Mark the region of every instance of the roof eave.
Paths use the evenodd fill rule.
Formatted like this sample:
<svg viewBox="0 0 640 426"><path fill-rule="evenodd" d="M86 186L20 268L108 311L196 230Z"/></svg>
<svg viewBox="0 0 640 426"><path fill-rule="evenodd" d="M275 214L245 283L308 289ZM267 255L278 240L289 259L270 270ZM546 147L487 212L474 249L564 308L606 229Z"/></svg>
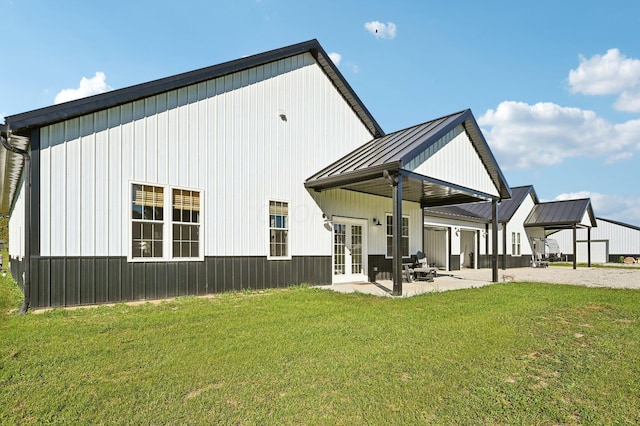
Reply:
<svg viewBox="0 0 640 426"><path fill-rule="evenodd" d="M306 188L318 191L327 189L336 188L346 185L366 181L384 176L384 171L391 172L398 172L401 163L395 162L393 163L387 163L362 169L317 179L309 179L304 184Z"/></svg>
<svg viewBox="0 0 640 426"><path fill-rule="evenodd" d="M32 128L40 127L101 110L117 106L226 75L304 53L310 53L322 68L334 85L357 115L374 138L384 135L383 131L340 72L317 40L313 39L308 41L211 66L104 93L56 105L46 107L5 117L5 123L16 133L25 134Z"/></svg>

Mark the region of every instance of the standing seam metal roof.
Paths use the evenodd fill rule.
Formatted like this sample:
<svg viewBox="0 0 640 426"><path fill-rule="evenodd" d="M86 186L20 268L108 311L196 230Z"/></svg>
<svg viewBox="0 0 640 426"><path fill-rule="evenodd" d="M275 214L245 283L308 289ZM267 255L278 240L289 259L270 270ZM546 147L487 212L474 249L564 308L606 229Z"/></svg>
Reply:
<svg viewBox="0 0 640 426"><path fill-rule="evenodd" d="M435 143L450 130L459 124L463 125L474 145L487 171L503 199L511 197L511 191L470 110L468 109L379 137L371 140L307 179L305 184L308 188L321 189L339 186L356 180L360 181L377 177L385 170L397 170L401 168L431 145Z"/></svg>
<svg viewBox="0 0 640 426"><path fill-rule="evenodd" d="M564 228L575 225L579 225L587 212L592 227L596 227L597 225L591 204L591 200L587 198L585 199L567 200L542 203L536 205L525 220L524 227L531 227Z"/></svg>

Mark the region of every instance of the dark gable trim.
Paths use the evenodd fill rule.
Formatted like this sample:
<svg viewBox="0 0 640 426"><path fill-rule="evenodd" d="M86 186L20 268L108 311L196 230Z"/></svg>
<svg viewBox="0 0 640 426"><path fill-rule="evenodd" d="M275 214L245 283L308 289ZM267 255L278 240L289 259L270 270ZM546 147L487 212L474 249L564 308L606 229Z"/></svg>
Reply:
<svg viewBox="0 0 640 426"><path fill-rule="evenodd" d="M317 40L313 39L305 42L208 67L112 91L101 94L6 117L5 121L7 126L16 133L27 135L28 129L40 127L131 102L248 69L274 62L283 59L305 53L309 53L313 56L335 86L373 136L378 137L385 134L381 128L339 71Z"/></svg>

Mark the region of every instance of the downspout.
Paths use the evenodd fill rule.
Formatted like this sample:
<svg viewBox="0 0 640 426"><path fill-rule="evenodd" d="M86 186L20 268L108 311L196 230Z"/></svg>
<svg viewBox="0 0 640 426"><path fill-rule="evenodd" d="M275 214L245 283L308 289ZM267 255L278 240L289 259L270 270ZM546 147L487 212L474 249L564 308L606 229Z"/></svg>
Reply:
<svg viewBox="0 0 640 426"><path fill-rule="evenodd" d="M0 141L5 149L16 154L22 155L24 162L25 182L25 246L24 244L25 253L24 288L24 300L18 314L25 314L29 307L30 302L31 284L30 274L31 246L30 242L31 218L31 158L27 151L12 146L9 142L11 135L9 130L7 130L7 139L0 137Z"/></svg>

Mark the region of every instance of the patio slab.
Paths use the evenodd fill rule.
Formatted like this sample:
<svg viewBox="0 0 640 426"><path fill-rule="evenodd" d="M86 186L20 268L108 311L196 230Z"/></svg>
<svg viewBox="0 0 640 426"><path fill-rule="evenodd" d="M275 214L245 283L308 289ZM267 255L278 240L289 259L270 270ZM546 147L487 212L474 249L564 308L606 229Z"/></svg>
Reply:
<svg viewBox="0 0 640 426"><path fill-rule="evenodd" d="M474 288L480 287L491 284L491 270L479 270L485 273L477 276L468 278L456 271L439 273L433 282L416 281L409 283L404 281L402 297L409 297L425 293ZM356 292L360 293L386 297L394 297L392 293L394 283L390 280L380 280L374 283L368 282L359 282L319 286L319 287L343 293L352 293Z"/></svg>
<svg viewBox="0 0 640 426"><path fill-rule="evenodd" d="M618 264L605 268L590 268L582 267L575 270L569 267L553 266L546 268L534 268L528 267L499 270L498 275L499 282L537 282L579 285L591 287L604 287L640 289L640 264L635 268L626 267L621 269ZM463 269L458 271L440 272L433 282L423 282L403 283L403 298L431 292L476 288L492 284L492 269ZM364 282L328 285L319 287L339 292L348 293L356 292L381 296L393 297L392 292L393 284L391 280L381 280L375 283L368 283Z"/></svg>

